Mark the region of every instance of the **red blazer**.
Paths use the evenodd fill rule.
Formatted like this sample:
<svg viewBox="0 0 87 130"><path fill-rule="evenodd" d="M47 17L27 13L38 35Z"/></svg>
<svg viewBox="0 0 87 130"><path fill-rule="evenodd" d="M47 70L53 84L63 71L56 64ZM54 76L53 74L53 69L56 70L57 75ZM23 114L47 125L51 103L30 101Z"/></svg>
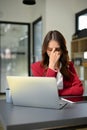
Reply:
<svg viewBox="0 0 87 130"><path fill-rule="evenodd" d="M72 62L71 61L69 65L69 69L73 74L75 76L70 77L70 80L66 80L63 75L63 89L62 90L58 90L60 96L70 96L68 95L72 96L70 95L74 96L78 96L79 94L79 96L83 94L83 88L84 88L75 70L74 66ZM36 62L32 64L31 63L31 67L32 75L35 76L40 76L40 77L44 76L51 77L56 77L57 76L57 72L56 72L53 70L49 68L48 67L47 72L44 67L42 67L40 63L42 62L39 61L37 62Z"/></svg>

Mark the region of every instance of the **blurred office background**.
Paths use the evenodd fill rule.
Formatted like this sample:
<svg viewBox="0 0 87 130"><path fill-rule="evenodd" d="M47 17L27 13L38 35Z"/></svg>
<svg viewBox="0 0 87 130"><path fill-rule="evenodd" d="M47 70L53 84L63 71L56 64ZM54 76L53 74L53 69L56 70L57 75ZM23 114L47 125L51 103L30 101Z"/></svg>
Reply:
<svg viewBox="0 0 87 130"><path fill-rule="evenodd" d="M71 56L71 46L72 36L75 32L75 13L87 8L87 0L75 0L71 1L69 0L36 0L36 4L34 5L25 5L23 4L23 0L0 0L0 75L1 73L0 82L0 93L4 93L7 86L6 77L8 75L27 76L31 75L30 64L41 59L41 47L43 39L46 33L50 30L55 29L60 31L65 36L69 53L70 58Z"/></svg>

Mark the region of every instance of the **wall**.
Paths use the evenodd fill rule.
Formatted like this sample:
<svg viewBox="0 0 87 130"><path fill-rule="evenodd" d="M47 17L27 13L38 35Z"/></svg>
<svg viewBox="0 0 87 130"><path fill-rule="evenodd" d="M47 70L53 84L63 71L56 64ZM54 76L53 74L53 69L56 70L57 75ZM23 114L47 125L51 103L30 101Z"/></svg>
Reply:
<svg viewBox="0 0 87 130"><path fill-rule="evenodd" d="M0 20L9 21L25 22L27 22L31 21L32 8L28 8L30 7L24 5L23 3L22 5L22 0L0 0L0 11L1 13Z"/></svg>
<svg viewBox="0 0 87 130"><path fill-rule="evenodd" d="M26 22L30 23L35 20L39 17L45 15L45 11L44 13L45 7L45 0L43 1L39 0L36 2L37 4L31 6L23 4L22 1L24 0L0 0L0 20L5 21L9 21L22 22Z"/></svg>

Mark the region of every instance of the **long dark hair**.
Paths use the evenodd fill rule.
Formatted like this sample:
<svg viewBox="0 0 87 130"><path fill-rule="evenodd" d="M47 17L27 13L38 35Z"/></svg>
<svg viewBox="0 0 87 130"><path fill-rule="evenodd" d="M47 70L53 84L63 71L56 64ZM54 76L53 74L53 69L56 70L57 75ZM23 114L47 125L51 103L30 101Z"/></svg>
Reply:
<svg viewBox="0 0 87 130"><path fill-rule="evenodd" d="M49 58L47 54L47 50L49 42L52 40L54 40L60 44L60 49L61 47L62 54L59 60L60 61L62 65L60 71L64 77L69 79L69 73L68 69L69 63L69 58L67 49L66 45L66 41L64 37L59 31L55 30L51 31L49 31L45 37L43 42L42 49L42 60L41 65L45 67L46 69L48 66L49 62Z"/></svg>

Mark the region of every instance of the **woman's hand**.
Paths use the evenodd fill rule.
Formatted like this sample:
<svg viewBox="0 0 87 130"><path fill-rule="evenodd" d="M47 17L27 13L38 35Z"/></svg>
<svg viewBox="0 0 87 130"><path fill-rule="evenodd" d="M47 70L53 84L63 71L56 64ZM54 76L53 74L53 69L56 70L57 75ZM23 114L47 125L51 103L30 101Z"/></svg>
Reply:
<svg viewBox="0 0 87 130"><path fill-rule="evenodd" d="M58 61L59 61L60 55L60 51L55 51L55 48L52 49L54 50L52 50L50 55L49 58L49 68L54 69L55 69L55 66Z"/></svg>

